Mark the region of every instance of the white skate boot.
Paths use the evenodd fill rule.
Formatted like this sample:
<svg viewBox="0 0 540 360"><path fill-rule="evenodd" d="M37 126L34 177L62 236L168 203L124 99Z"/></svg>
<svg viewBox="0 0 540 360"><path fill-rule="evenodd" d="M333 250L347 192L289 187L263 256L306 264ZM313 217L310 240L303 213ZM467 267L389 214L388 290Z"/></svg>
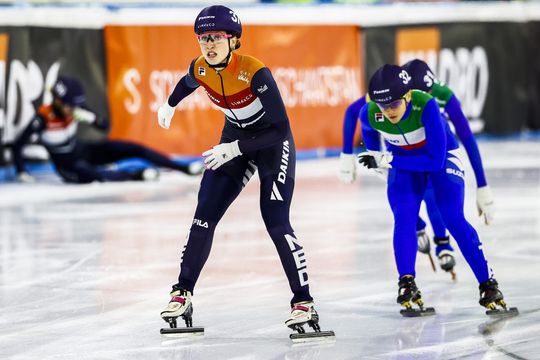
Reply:
<svg viewBox="0 0 540 360"><path fill-rule="evenodd" d="M426 254L430 253L430 239L424 228L421 230L418 230L416 233L417 235L418 251Z"/></svg>
<svg viewBox="0 0 540 360"><path fill-rule="evenodd" d="M420 252L428 255L433 271L435 272L436 270L435 264L433 258L431 254L431 250L430 239L428 235L425 230L426 229L421 229L416 232L417 236L418 251Z"/></svg>
<svg viewBox="0 0 540 360"><path fill-rule="evenodd" d="M162 328L160 333L164 335L170 335L174 336L180 334L204 334L204 327L192 327L192 318L193 308L191 298L191 292L184 289L180 289L174 288L172 292L170 293L171 299L166 308L161 312L161 316L170 326L170 328ZM186 326L185 328L177 328L177 318L182 317L185 322Z"/></svg>
<svg viewBox="0 0 540 360"><path fill-rule="evenodd" d="M298 332L297 334L291 334L290 339L294 342L301 342L333 338L335 337L334 331L327 331L321 332L319 324L319 318L318 314L314 308L314 303L311 301L306 301L293 304L291 308L291 313L289 317L285 322L288 327ZM307 323L314 331L307 334L303 326Z"/></svg>

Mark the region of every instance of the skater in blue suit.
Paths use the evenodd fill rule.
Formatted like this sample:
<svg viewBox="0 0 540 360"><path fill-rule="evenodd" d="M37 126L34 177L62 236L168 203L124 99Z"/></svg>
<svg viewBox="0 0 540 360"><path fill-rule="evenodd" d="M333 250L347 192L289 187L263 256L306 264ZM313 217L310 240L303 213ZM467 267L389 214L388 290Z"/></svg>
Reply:
<svg viewBox="0 0 540 360"><path fill-rule="evenodd" d="M388 198L394 217L394 251L399 277L399 290L397 301L408 311L412 311L412 302L420 306L419 314L424 311L421 294L415 283L415 264L417 248L416 227L420 205L429 182L431 183L436 201L443 220L449 231L456 241L479 284L481 305L491 310L496 309L496 304L506 310L506 305L482 250L482 244L475 229L465 219L463 210L464 202L464 171L457 142L450 130L447 122L441 117L437 103L433 97L425 92L411 89L411 76L402 67L395 65L383 65L372 77L369 84L369 96L371 101L361 109L360 114L364 142L368 151L359 155L359 162L371 169L388 169L387 192ZM380 141L382 135L386 145L386 150L382 152Z"/></svg>
<svg viewBox="0 0 540 360"><path fill-rule="evenodd" d="M425 91L435 98L439 107L441 114L452 123L457 137L463 145L475 174L477 186L477 199L476 204L479 215L483 217L485 224L489 225L493 220L493 198L490 188L487 183L478 146L467 119L462 110L459 101L451 89L446 85L436 80L429 66L423 60L415 59L402 65L412 78L411 83L412 89ZM424 198L429 219L434 233L435 253L438 259L441 269L452 274L455 280L455 254L445 225L436 203L432 187L428 184ZM340 160L339 179L345 183L352 183L356 176L356 168L353 150L353 142L360 110L370 100L367 94L349 105L345 113L343 123L343 146ZM426 231L426 223L419 215L416 228L418 244L418 251L430 255L431 251L430 239Z"/></svg>

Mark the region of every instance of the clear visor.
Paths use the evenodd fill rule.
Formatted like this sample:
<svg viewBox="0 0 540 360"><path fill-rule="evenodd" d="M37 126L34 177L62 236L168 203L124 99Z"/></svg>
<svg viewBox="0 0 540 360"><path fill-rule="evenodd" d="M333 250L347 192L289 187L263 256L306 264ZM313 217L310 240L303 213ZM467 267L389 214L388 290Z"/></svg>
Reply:
<svg viewBox="0 0 540 360"><path fill-rule="evenodd" d="M198 42L202 44L205 44L211 41L214 43L217 43L222 42L229 38L230 38L234 37L232 35L221 32L217 32L213 33L206 33L198 35L197 36Z"/></svg>
<svg viewBox="0 0 540 360"><path fill-rule="evenodd" d="M381 103L377 103L378 107L382 110L386 110L391 109L393 110L399 108L404 101L405 101L405 97L403 97L401 98L386 104Z"/></svg>

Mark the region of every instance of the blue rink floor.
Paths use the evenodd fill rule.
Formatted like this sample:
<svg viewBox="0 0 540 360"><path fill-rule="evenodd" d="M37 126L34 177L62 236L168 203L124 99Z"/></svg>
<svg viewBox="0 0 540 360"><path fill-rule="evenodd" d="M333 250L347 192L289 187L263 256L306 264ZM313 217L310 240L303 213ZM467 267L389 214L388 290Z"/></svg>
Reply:
<svg viewBox="0 0 540 360"><path fill-rule="evenodd" d="M474 178L469 170L466 205L466 214L483 239L484 249L509 305L521 309L518 317L500 320L488 318L478 304L478 285L460 253L457 259L458 282L453 283L446 272L433 272L425 254L417 257L417 281L427 305L436 307L437 316L411 319L401 318L396 300L397 280L392 248L392 220L382 181L362 168L354 185L341 184L337 178L338 158L299 162L291 222L306 251L312 292L320 315L322 329L336 331L336 342L293 345L288 337L290 331L284 326L291 294L274 247L263 226L258 206L258 180L255 176L218 226L211 255L198 283L194 298L194 326L205 326L205 336L182 339L163 338L158 330L166 325L158 315L168 301L168 293L178 274L180 252L194 213L199 179L166 171L158 182L146 183L135 182L65 186L49 173L33 184L0 183L0 359L202 359L296 359L540 359L540 141L495 141L479 143L497 206L495 223L486 228L476 216Z"/></svg>

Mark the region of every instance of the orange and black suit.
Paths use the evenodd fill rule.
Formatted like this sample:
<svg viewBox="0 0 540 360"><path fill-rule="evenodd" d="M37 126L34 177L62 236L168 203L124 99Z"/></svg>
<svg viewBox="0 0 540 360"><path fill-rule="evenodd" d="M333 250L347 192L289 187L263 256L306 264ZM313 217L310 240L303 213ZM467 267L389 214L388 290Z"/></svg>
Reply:
<svg viewBox="0 0 540 360"><path fill-rule="evenodd" d="M178 283L173 286L192 291L209 254L215 227L231 204L254 173L258 170L260 181L260 207L266 227L277 249L293 294L292 303L311 300L304 250L295 236L289 220L289 211L294 188L296 159L294 142L284 104L275 81L269 69L254 57L233 53L227 66L219 71L209 66L202 56L192 61L188 73L178 83L168 100L169 105L173 107L201 85L210 99L225 115L225 123L222 133L220 143L237 141L242 155L233 159L214 171L205 171L201 184L196 212L183 256Z"/></svg>

